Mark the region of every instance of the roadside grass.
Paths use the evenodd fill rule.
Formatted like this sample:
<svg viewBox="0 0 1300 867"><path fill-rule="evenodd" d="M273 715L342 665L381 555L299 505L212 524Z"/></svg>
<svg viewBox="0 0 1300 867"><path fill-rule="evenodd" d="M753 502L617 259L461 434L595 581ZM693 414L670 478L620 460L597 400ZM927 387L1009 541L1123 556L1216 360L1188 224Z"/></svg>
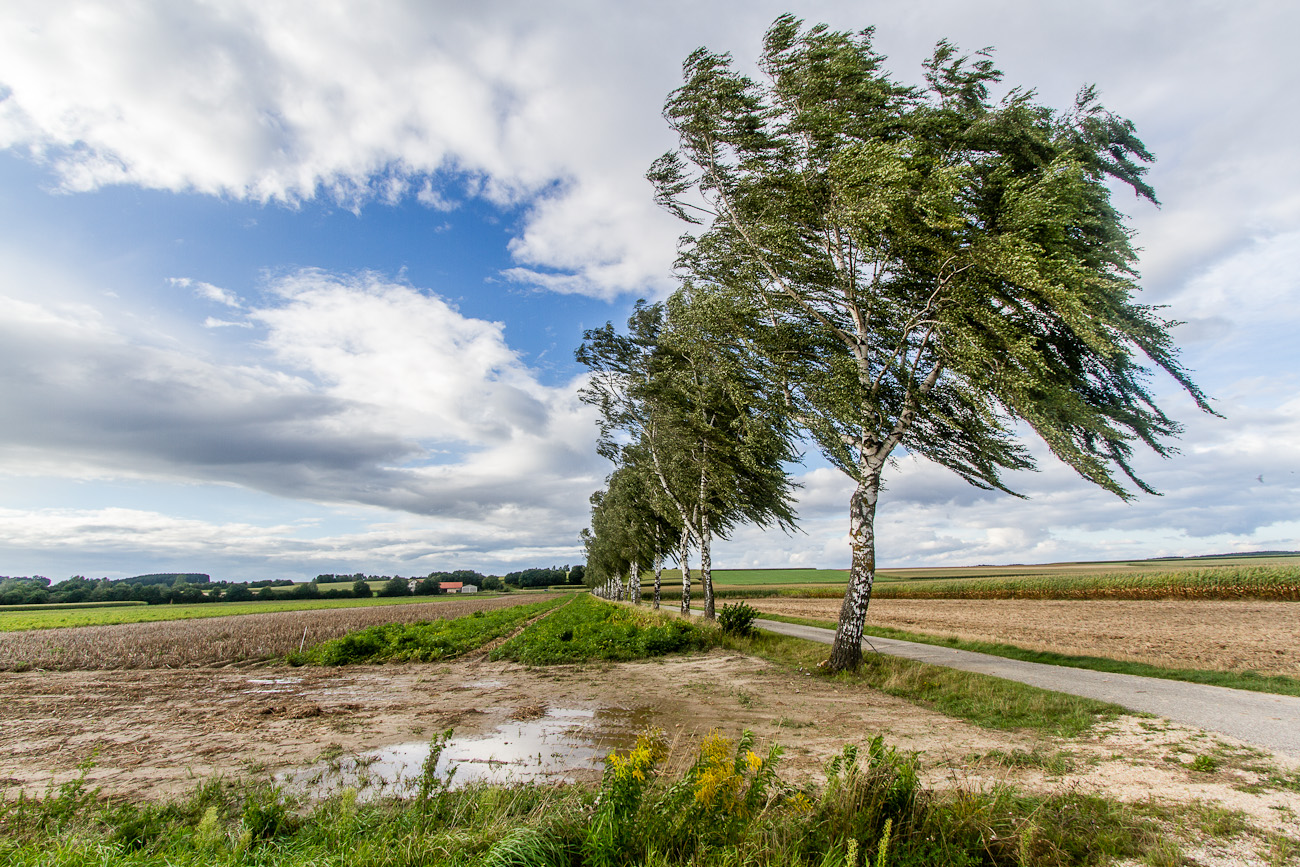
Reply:
<svg viewBox="0 0 1300 867"><path fill-rule="evenodd" d="M964 650L1024 661L1104 672L1124 674L1196 683L1265 693L1300 696L1300 679L1279 675L1264 675L1249 671L1241 672L1168 668L1144 663L1118 660L1102 657L1071 655L1027 649L1008 644L976 641L911 632L890 627L863 626L865 636L888 638ZM761 618L788 623L835 629L837 624L833 621L762 613Z"/></svg>
<svg viewBox="0 0 1300 867"><path fill-rule="evenodd" d="M67 608L50 606L28 607L20 612L6 608L0 609L0 633L41 629L142 623L296 611L375 607L409 604L424 604L439 601L464 601L464 597L455 596L445 597L413 596L409 597L374 597L363 599L276 600L271 601L221 602L175 605L149 605L141 604Z"/></svg>
<svg viewBox="0 0 1300 867"><path fill-rule="evenodd" d="M840 672L829 677L840 684L865 686L983 727L1002 730L1030 730L1062 737L1075 737L1091 729L1096 723L1128 713L1116 705L1043 689L982 674L961 671L886 655L867 653L857 672ZM760 630L758 634L749 638L726 637L725 644L738 652L749 653L785 664L808 674L815 674L826 655L826 645Z"/></svg>
<svg viewBox="0 0 1300 867"><path fill-rule="evenodd" d="M287 655L291 665L317 665L334 666L391 662L431 662L453 658L480 647L508 633L529 619L545 613L566 601L562 596L540 602L487 611L479 610L461 617L408 623L380 623Z"/></svg>
<svg viewBox="0 0 1300 867"><path fill-rule="evenodd" d="M1180 863L1182 858L1165 816L1153 817L1123 804L1072 789L1045 795L1025 793L1009 787L926 789L917 756L890 748L878 736L859 746L847 746L826 765L822 781L794 784L779 777L780 746L761 749L747 732L735 740L714 732L679 762L673 762L663 733L646 732L629 753L609 755L599 789L568 785L471 786L453 789L430 773L414 799L361 801L353 789L319 802L295 799L274 788L235 781L209 781L181 799L155 803L110 802L75 780L39 798L0 799L0 863L69 867L85 864L251 865L297 867L320 864L378 865L633 865L695 865L919 867L923 865L1049 867L1117 862ZM663 768L688 765L678 776Z"/></svg>
<svg viewBox="0 0 1300 867"><path fill-rule="evenodd" d="M717 644L720 635L715 628L641 608L614 604L589 595L579 595L562 609L538 621L492 651L491 659L509 659L529 665L567 664L595 660L624 661L687 651L705 651Z"/></svg>

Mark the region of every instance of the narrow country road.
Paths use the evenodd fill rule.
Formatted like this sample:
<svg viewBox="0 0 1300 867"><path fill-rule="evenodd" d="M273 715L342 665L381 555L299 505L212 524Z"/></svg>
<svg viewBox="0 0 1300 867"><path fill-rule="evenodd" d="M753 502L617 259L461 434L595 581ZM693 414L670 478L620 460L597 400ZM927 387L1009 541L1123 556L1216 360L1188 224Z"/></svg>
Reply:
<svg viewBox="0 0 1300 867"><path fill-rule="evenodd" d="M1300 758L1300 698L1130 675L1116 674L1007 659L991 655L892 639L872 637L864 641L866 652L875 651L927 663L1000 677L1051 690L1114 703L1130 710L1154 714L1173 721L1225 734L1245 742ZM759 619L753 625L769 631L826 644L832 643L835 630Z"/></svg>

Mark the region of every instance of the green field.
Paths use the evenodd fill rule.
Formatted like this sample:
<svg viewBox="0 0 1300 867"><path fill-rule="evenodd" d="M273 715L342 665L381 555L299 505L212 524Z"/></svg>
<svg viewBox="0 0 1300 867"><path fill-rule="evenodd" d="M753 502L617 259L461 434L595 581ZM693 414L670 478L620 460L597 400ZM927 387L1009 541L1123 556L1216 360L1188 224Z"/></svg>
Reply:
<svg viewBox="0 0 1300 867"><path fill-rule="evenodd" d="M391 598L261 601L175 605L139 605L111 607L29 607L21 611L0 610L0 632L67 627L122 624L302 610L429 603L444 600L462 600L472 597L452 596L413 596Z"/></svg>

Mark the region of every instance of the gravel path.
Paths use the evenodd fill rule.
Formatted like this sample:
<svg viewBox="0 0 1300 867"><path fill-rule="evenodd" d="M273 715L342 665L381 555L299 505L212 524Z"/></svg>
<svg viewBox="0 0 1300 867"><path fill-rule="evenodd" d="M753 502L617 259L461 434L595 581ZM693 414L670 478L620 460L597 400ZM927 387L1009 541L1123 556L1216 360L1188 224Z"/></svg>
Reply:
<svg viewBox="0 0 1300 867"><path fill-rule="evenodd" d="M987 674L1051 690L1112 702L1133 711L1155 714L1180 723L1220 732L1245 742L1300 758L1300 697L1274 695L1185 682L1101 672L1007 659L986 654L872 636L866 649L951 668ZM835 630L760 619L754 625L770 631L827 644L832 643Z"/></svg>

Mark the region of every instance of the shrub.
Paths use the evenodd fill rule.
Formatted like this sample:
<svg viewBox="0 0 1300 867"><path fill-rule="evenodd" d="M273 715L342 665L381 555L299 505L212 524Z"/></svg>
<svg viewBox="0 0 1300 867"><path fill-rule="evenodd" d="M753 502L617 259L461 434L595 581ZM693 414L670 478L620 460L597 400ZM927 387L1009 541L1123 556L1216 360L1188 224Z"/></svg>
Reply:
<svg viewBox="0 0 1300 867"><path fill-rule="evenodd" d="M710 627L641 610L616 605L582 594L552 615L536 623L493 651L492 659L507 658L530 665L566 664L596 659L623 661L692 650L707 650L717 643L717 633Z"/></svg>
<svg viewBox="0 0 1300 867"><path fill-rule="evenodd" d="M745 602L741 602L734 604L725 604L718 616L718 625L725 634L746 637L754 633L753 621L757 618L759 612Z"/></svg>

